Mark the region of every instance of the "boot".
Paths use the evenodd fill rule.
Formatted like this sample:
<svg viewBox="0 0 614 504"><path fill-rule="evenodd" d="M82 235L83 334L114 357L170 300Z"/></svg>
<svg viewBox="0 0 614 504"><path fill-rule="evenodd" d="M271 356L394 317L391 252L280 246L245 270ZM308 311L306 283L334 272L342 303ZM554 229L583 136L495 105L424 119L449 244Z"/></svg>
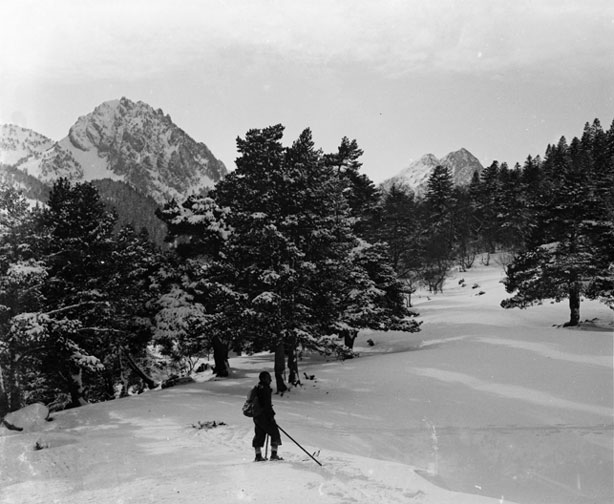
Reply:
<svg viewBox="0 0 614 504"><path fill-rule="evenodd" d="M254 461L256 462L260 462L268 460L267 459L263 457L259 452L258 454L256 454Z"/></svg>
<svg viewBox="0 0 614 504"><path fill-rule="evenodd" d="M272 461L278 461L283 460L283 458L279 456L278 456L277 452L272 452L270 459Z"/></svg>

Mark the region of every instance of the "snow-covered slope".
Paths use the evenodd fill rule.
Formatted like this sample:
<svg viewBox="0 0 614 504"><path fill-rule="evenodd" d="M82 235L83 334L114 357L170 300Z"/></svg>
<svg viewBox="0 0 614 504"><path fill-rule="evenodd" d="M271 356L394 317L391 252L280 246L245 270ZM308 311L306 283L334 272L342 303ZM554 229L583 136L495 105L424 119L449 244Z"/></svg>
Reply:
<svg viewBox="0 0 614 504"><path fill-rule="evenodd" d="M475 172L481 173L483 167L477 158L467 150L462 147L460 150L448 153L447 155L440 159L432 154L427 154L412 163L396 175L386 180L381 184L384 189L390 188L393 184L406 186L413 190L417 196L421 196L425 193L428 180L434 168L439 165L449 168L454 184L460 186L469 184Z"/></svg>
<svg viewBox="0 0 614 504"><path fill-rule="evenodd" d="M416 294L413 301L424 322L420 334L363 332L356 341L361 357L341 362L307 355L300 363L304 385L273 399L279 425L323 463L321 469L286 436L280 450L285 462L252 463L252 422L241 415L241 404L262 369L272 370L273 358L266 354L231 358L232 377L215 381L208 373L196 374L196 383L54 414L54 420L22 434L0 428L0 504L68 503L231 503L235 502L312 504L317 503L442 503L601 504L614 502L613 467L613 313L602 304L583 302L581 329L555 327L569 318L566 304L546 304L526 310L502 310L498 303L506 295L500 282L503 268L493 262L451 277L442 295Z"/></svg>
<svg viewBox="0 0 614 504"><path fill-rule="evenodd" d="M31 130L15 125L10 124L0 125L0 164L10 165L14 165L19 163L30 157L40 158L45 151L52 147L54 142L45 136Z"/></svg>

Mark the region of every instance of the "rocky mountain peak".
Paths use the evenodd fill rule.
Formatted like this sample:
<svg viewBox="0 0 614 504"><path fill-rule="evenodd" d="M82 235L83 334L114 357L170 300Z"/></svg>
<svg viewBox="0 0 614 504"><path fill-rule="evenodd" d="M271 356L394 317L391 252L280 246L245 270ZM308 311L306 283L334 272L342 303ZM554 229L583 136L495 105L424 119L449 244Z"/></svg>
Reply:
<svg viewBox="0 0 614 504"><path fill-rule="evenodd" d="M424 155L417 161L425 165L434 165L436 166L439 162L438 158L434 155L429 153Z"/></svg>
<svg viewBox="0 0 614 504"><path fill-rule="evenodd" d="M170 116L148 104L124 98L101 103L89 113L78 118L69 130L67 136L56 142L30 130L13 125L0 126L0 180L23 189L32 200L44 202L54 180L64 177L74 182L90 181L97 187L103 199L117 208L121 223L131 223L138 229L144 226L157 241L161 242L165 233L164 226L155 216L155 209L172 198L181 201L191 194L200 193L213 186L228 173L223 163L214 156L205 144L194 140L184 131L173 123Z"/></svg>
<svg viewBox="0 0 614 504"><path fill-rule="evenodd" d="M70 128L67 136L57 142L39 140L39 149L33 147L33 139L29 148L13 149L10 158L0 161L14 166L48 184L61 176L76 181L93 181L107 179L127 184L146 197L150 197L160 204L172 198L181 199L192 193L198 193L212 186L227 174L226 166L213 155L206 145L195 141L180 128L160 109L155 109L146 103L123 98L104 102L88 114L80 117Z"/></svg>
<svg viewBox="0 0 614 504"><path fill-rule="evenodd" d="M407 186L418 196L424 195L429 178L434 168L439 165L446 167L451 171L452 177L455 185L465 185L469 184L475 171L481 172L483 167L478 159L470 152L464 148L449 153L440 159L432 154L425 154L419 159L413 162L395 176L385 181L381 184L385 190L394 184Z"/></svg>

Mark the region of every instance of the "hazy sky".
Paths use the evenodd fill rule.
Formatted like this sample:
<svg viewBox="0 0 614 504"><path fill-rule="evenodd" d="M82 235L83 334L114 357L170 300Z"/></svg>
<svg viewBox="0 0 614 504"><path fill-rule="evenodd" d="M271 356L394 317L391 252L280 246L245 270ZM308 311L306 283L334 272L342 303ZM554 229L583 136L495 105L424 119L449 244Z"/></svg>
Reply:
<svg viewBox="0 0 614 504"><path fill-rule="evenodd" d="M0 0L0 123L15 123L60 140L79 116L87 114L104 101L125 97L161 108L195 140L204 142L232 170L236 156L235 140L249 129L280 123L286 126L285 142L289 145L305 127L311 127L316 145L333 152L343 136L356 139L363 150L364 171L377 183L393 175L427 152L439 157L465 146L486 165L493 161L522 162L528 154L543 154L546 144L581 134L585 122L598 118L608 128L614 118L614 0L201 0L52 0Z"/></svg>

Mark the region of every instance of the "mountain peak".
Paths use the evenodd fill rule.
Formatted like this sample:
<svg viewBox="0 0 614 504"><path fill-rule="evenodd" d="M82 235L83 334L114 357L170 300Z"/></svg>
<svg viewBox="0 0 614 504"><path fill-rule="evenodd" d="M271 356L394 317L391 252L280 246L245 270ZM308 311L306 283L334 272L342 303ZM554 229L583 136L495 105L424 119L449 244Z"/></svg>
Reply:
<svg viewBox="0 0 614 504"><path fill-rule="evenodd" d="M425 154L417 161L426 164L431 164L435 163L435 164L439 162L438 158L434 155L430 153L426 154Z"/></svg>
<svg viewBox="0 0 614 504"><path fill-rule="evenodd" d="M447 159L468 163L466 162L475 163L480 161L470 152L464 148L459 149L459 150L448 153L441 161L449 160Z"/></svg>
<svg viewBox="0 0 614 504"><path fill-rule="evenodd" d="M386 189L395 184L399 184L407 186L411 188L418 197L424 194L430 175L435 167L439 165L447 167L452 173L453 182L457 185L465 185L469 184L475 171L481 172L483 167L478 159L469 151L463 147L456 151L450 152L440 159L432 154L426 154L411 164L396 175L382 183L382 187Z"/></svg>
<svg viewBox="0 0 614 504"><path fill-rule="evenodd" d="M181 199L192 193L198 193L213 185L227 174L226 166L214 156L204 143L196 142L180 128L160 109L156 109L141 101L134 101L123 97L103 102L86 115L80 116L70 128L66 137L55 143L44 137L19 127L3 126L0 136L1 162L13 166L45 182L49 182L61 176L76 181L92 181L106 179L126 183L145 196L151 197L160 204L172 198Z"/></svg>

